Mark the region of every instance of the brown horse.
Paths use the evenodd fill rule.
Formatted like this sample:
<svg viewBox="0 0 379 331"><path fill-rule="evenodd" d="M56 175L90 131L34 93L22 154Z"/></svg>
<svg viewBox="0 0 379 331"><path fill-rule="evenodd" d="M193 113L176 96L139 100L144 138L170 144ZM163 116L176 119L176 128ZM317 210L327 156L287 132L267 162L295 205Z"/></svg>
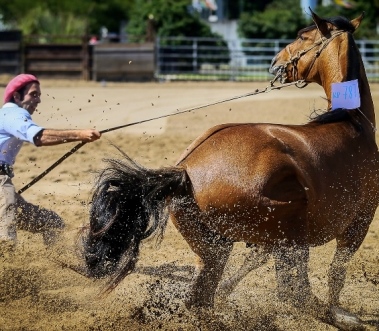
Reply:
<svg viewBox="0 0 379 331"><path fill-rule="evenodd" d="M352 35L360 24L363 16L350 21L342 17L323 19L312 12L314 25L300 31L296 40L287 46L273 59L270 71L284 82L303 80L307 83L315 82L323 86L330 106L331 96L331 84L358 79L362 106L356 110L337 109L318 116L305 125L247 124L225 124L210 129L189 146L176 166L155 170L147 169L137 164L124 154L125 160L109 159L107 168L101 171L95 187L90 215L90 225L83 237L83 251L88 275L92 277L109 277L108 290L112 289L135 268L141 241L154 234L162 235L169 216L199 259L197 272L186 307L211 307L234 241L258 245L262 251L274 255L279 296L315 315L324 321L342 329L351 330L363 326L359 318L339 308L339 295L345 280L347 263L360 246L366 235L379 201L378 190L379 160L374 130L375 114L369 87L361 57ZM338 242L329 273L329 303L323 303L312 293L307 272L310 246L322 245L334 239Z"/></svg>

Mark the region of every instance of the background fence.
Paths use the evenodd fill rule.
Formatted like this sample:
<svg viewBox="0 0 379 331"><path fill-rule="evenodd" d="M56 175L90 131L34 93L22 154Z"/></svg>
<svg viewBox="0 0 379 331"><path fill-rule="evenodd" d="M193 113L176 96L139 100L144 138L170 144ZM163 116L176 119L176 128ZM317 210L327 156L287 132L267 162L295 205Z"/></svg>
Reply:
<svg viewBox="0 0 379 331"><path fill-rule="evenodd" d="M268 69L274 56L292 40L253 39L231 40L224 42L218 39L207 38L183 38L167 37L156 39L156 78L163 80L222 80L245 81L259 81L272 79L272 75L268 74ZM367 40L356 40L357 44L360 50L370 82L379 82L379 41Z"/></svg>
<svg viewBox="0 0 379 331"><path fill-rule="evenodd" d="M129 81L174 80L221 80L244 81L266 81L273 78L268 72L272 58L292 40L255 39L227 40L211 38L183 38L173 37L157 38L155 43L146 43L134 44L130 43L102 42L92 45L88 45L88 38L76 37L70 38L66 37L56 38L54 42L41 36L23 38L20 32L14 31L2 31L0 35L0 73L15 74L23 72L28 72L44 78L63 78L88 80ZM362 56L368 77L370 82L379 82L379 40L356 40Z"/></svg>
<svg viewBox="0 0 379 331"><path fill-rule="evenodd" d="M93 80L100 81L106 80L111 81L150 81L155 79L154 74L155 70L154 51L154 43L100 43L92 46L92 72L91 76Z"/></svg>
<svg viewBox="0 0 379 331"><path fill-rule="evenodd" d="M0 33L0 73L11 74L17 74L20 72L22 65L22 35L20 31L14 31L4 31Z"/></svg>
<svg viewBox="0 0 379 331"><path fill-rule="evenodd" d="M23 45L23 71L33 74L41 78L79 79L86 80L90 80L90 57L89 46L87 40L81 37L59 36L55 36L55 41L53 42L42 36L29 36L25 38Z"/></svg>

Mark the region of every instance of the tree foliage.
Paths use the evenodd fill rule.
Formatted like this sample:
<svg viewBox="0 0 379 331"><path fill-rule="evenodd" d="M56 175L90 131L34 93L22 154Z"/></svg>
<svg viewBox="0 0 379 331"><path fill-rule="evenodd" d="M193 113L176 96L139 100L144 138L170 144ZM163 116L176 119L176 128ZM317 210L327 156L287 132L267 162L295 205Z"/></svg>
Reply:
<svg viewBox="0 0 379 331"><path fill-rule="evenodd" d="M0 17L7 26L17 29L21 29L24 34L70 34L74 35L99 34L100 28L104 26L111 32L119 32L121 22L127 23L127 30L130 36L146 36L146 31L149 23L153 23L157 35L172 36L214 36L207 24L194 14L190 14L188 10L192 0L79 0L14 0L10 1L0 0ZM311 22L304 14L300 8L300 0L230 0L225 2L227 11L233 18L237 18L242 10L239 20L239 32L241 37L252 38L294 38L298 29ZM361 27L357 30L356 38L377 38L377 27L379 23L379 0L354 0L355 6L350 9L335 5L323 7L320 0L316 11L319 15L327 17L342 15L348 18L355 18L364 11L366 15ZM148 20L149 15L155 19Z"/></svg>
<svg viewBox="0 0 379 331"><path fill-rule="evenodd" d="M49 9L45 9L41 7L35 7L27 13L22 21L18 24L18 28L22 30L25 35L34 35L38 34L40 35L69 36L71 35L82 36L86 33L87 21L77 19L73 14L68 12L57 15L53 14ZM38 16L38 20L34 19Z"/></svg>
<svg viewBox="0 0 379 331"><path fill-rule="evenodd" d="M190 13L189 8L190 1L186 0L136 0L131 13L131 18L128 24L127 29L128 35L135 41L143 41L146 37L150 24L157 36L193 37L215 37L216 35L212 33L210 27L206 24L194 13Z"/></svg>
<svg viewBox="0 0 379 331"><path fill-rule="evenodd" d="M4 23L12 28L19 29L25 34L72 34L83 35L87 33L93 34L97 34L102 26L106 26L109 31L119 31L120 22L128 20L131 7L133 6L135 0L82 0L78 1L70 0L14 0L10 1L0 0L0 14Z"/></svg>
<svg viewBox="0 0 379 331"><path fill-rule="evenodd" d="M306 17L300 6L300 0L274 0L263 5L261 1L255 1L245 6L238 23L240 37L251 38L262 38L291 39L295 37L298 30L308 24L311 24L311 16ZM346 8L342 6L334 4L329 6L322 6L319 0L319 5L315 8L315 12L322 17L343 16L352 19L358 16L365 11L365 18L356 33L355 37L361 39L365 38L370 39L377 38L377 27L379 23L379 0L368 1L364 0L349 1L354 4L352 8Z"/></svg>
<svg viewBox="0 0 379 331"><path fill-rule="evenodd" d="M306 24L306 20L304 17L301 9L299 0L290 0L284 1L280 0L276 0L266 6L264 10L265 11L243 12L238 23L238 30L241 37L248 38L258 38L281 39L290 39L296 37L296 32Z"/></svg>
<svg viewBox="0 0 379 331"><path fill-rule="evenodd" d="M349 19L353 19L365 12L365 17L361 25L355 34L355 38L360 39L372 39L377 38L377 28L379 13L379 0L371 1L354 1L355 5L351 8L346 8L339 6L335 5L327 6L318 6L316 9L317 14L323 17L343 16Z"/></svg>

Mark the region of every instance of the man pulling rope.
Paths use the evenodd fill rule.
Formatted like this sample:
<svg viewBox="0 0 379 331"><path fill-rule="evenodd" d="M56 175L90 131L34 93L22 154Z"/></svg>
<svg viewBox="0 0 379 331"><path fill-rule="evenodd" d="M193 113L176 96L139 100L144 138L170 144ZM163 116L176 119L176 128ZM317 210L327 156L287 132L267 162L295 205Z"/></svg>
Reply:
<svg viewBox="0 0 379 331"><path fill-rule="evenodd" d="M41 94L40 83L35 76L28 74L20 74L11 80L6 87L4 94L4 104L0 111L0 255L5 251L15 247L17 236L16 228L22 229L35 233L42 233L45 245L54 243L59 233L64 227L64 220L53 211L45 209L25 201L16 191L12 181L14 163L24 141L39 146L49 146L78 141L85 143L95 141L101 137L101 133L95 129L73 130L58 130L44 128L34 123L31 116L41 101Z"/></svg>

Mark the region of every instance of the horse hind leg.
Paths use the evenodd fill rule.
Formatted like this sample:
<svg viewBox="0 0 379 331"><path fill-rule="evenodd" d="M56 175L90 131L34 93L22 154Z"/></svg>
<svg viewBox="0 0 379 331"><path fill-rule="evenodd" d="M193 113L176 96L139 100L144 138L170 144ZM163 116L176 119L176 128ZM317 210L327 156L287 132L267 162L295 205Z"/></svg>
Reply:
<svg viewBox="0 0 379 331"><path fill-rule="evenodd" d="M270 258L271 250L265 246L261 245L253 245L251 249L246 256L242 266L228 279L224 280L220 285L218 291L218 295L223 298L228 297L247 274L256 269L267 263L268 259Z"/></svg>
<svg viewBox="0 0 379 331"><path fill-rule="evenodd" d="M227 242L223 239L207 238L207 241L197 242L197 247L193 249L198 256L198 262L190 296L186 304L189 308L194 306L195 307L206 308L213 307L215 294L217 288L222 276L226 264L232 249L232 243Z"/></svg>
<svg viewBox="0 0 379 331"><path fill-rule="evenodd" d="M195 222L182 214L180 215L177 214L172 217L173 222L198 258L192 286L189 294L189 298L185 301L188 309L195 308L212 308L214 304L214 298L216 290L220 281L227 261L232 250L232 242L222 238L199 221ZM196 217L193 213L191 216Z"/></svg>
<svg viewBox="0 0 379 331"><path fill-rule="evenodd" d="M312 296L307 272L309 259L309 248L307 247L302 248L292 247L283 247L274 250L275 267L277 283L278 296L280 300L289 302L295 306L300 307Z"/></svg>

